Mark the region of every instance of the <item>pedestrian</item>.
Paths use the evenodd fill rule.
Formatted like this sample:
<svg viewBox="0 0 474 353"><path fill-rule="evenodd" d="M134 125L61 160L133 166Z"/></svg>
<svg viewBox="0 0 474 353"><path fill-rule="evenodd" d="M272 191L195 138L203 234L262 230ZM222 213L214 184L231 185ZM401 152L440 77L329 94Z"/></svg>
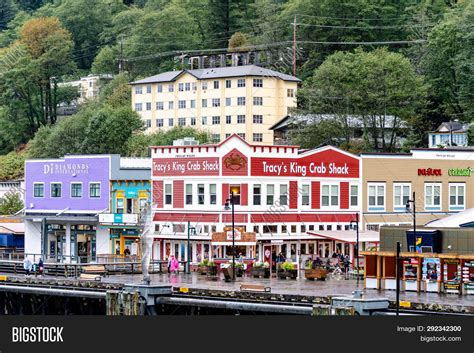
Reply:
<svg viewBox="0 0 474 353"><path fill-rule="evenodd" d="M179 269L179 263L177 259L172 255L171 258L170 266L170 270L171 272L175 272L177 273Z"/></svg>
<svg viewBox="0 0 474 353"><path fill-rule="evenodd" d="M43 275L43 271L44 265L43 260L40 258L38 262L38 267L39 275L41 276Z"/></svg>
<svg viewBox="0 0 474 353"><path fill-rule="evenodd" d="M351 262L350 263L349 255L346 255L344 259L343 263L345 274L345 279L348 279L348 273Z"/></svg>
<svg viewBox="0 0 474 353"><path fill-rule="evenodd" d="M29 276L31 270L32 264L31 260L27 257L25 257L23 261L23 265L24 269L26 272L26 276Z"/></svg>
<svg viewBox="0 0 474 353"><path fill-rule="evenodd" d="M167 269L168 267L168 273L170 273L171 265L171 259L172 261L171 256L170 254L168 257Z"/></svg>

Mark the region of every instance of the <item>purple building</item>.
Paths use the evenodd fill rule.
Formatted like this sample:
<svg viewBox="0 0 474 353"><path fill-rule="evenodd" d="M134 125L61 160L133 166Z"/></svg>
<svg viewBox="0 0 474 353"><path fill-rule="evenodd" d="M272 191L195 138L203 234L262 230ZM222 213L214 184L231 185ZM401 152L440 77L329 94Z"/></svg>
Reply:
<svg viewBox="0 0 474 353"><path fill-rule="evenodd" d="M110 251L108 230L98 227L98 214L109 210L111 172L115 168L120 170L120 155L89 155L87 156L67 156L62 159L40 160L26 160L25 165L25 253L37 257L41 256L47 261L86 262L95 261L97 253L106 253Z"/></svg>

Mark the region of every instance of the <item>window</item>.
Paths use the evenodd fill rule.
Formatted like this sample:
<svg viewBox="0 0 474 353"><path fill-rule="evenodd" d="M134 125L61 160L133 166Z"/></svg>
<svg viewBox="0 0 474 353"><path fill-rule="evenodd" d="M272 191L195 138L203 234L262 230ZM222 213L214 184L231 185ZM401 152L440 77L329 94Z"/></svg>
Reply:
<svg viewBox="0 0 474 353"><path fill-rule="evenodd" d="M202 99L202 106L203 108L207 108L207 99Z"/></svg>
<svg viewBox="0 0 474 353"><path fill-rule="evenodd" d="M245 140L245 133L237 133L238 136L244 140Z"/></svg>
<svg viewBox="0 0 474 353"><path fill-rule="evenodd" d="M61 187L62 187L61 183L51 183L51 198L57 198L61 197Z"/></svg>
<svg viewBox="0 0 474 353"><path fill-rule="evenodd" d="M135 94L142 94L142 86L136 86L135 89Z"/></svg>
<svg viewBox="0 0 474 353"><path fill-rule="evenodd" d="M173 127L174 125L174 119L172 118L170 118L169 117L168 122L169 127Z"/></svg>
<svg viewBox="0 0 474 353"><path fill-rule="evenodd" d="M185 224L174 224L172 225L173 233L184 233L185 231ZM177 257L177 253L175 256ZM175 248L178 249L177 247ZM177 246L177 244L175 245Z"/></svg>
<svg viewBox="0 0 474 353"><path fill-rule="evenodd" d="M410 189L410 184L398 183L394 183L394 210L405 210L408 199L409 201Z"/></svg>
<svg viewBox="0 0 474 353"><path fill-rule="evenodd" d="M226 106L231 106L231 99L232 98L228 97L224 100L226 101Z"/></svg>
<svg viewBox="0 0 474 353"><path fill-rule="evenodd" d="M213 80L213 85L214 89L219 89L219 82L220 81L216 80L214 82Z"/></svg>
<svg viewBox="0 0 474 353"><path fill-rule="evenodd" d="M191 84L192 83L188 82L186 83L185 84L185 91L190 91L191 89Z"/></svg>
<svg viewBox="0 0 474 353"><path fill-rule="evenodd" d="M241 194L240 185L230 185L230 193L233 194L234 204L236 205L240 205L240 198Z"/></svg>
<svg viewBox="0 0 474 353"><path fill-rule="evenodd" d="M253 105L258 106L262 106L263 104L263 98L261 97L253 97Z"/></svg>
<svg viewBox="0 0 474 353"><path fill-rule="evenodd" d="M272 205L274 202L274 185L272 184L268 184L266 188L267 193L266 198L266 204L268 205Z"/></svg>
<svg viewBox="0 0 474 353"><path fill-rule="evenodd" d="M288 205L288 185L284 184L280 185L280 196L279 200L280 204L281 205L285 206Z"/></svg>
<svg viewBox="0 0 474 353"><path fill-rule="evenodd" d="M244 106L245 104L245 97L238 97L237 100L237 105L240 106Z"/></svg>
<svg viewBox="0 0 474 353"><path fill-rule="evenodd" d="M358 206L358 186L356 185L351 185L350 188L350 205L351 207L356 206Z"/></svg>
<svg viewBox="0 0 474 353"><path fill-rule="evenodd" d="M185 126L186 124L186 118L178 118L178 126Z"/></svg>
<svg viewBox="0 0 474 353"><path fill-rule="evenodd" d="M264 225L263 228L263 233L267 234L268 233L274 234L272 233L277 233L277 225Z"/></svg>
<svg viewBox="0 0 474 353"><path fill-rule="evenodd" d="M146 207L147 203L147 199L141 198L139 200L139 207L141 213Z"/></svg>
<svg viewBox="0 0 474 353"><path fill-rule="evenodd" d="M245 124L245 115L238 115L237 118L237 123L240 124Z"/></svg>
<svg viewBox="0 0 474 353"><path fill-rule="evenodd" d="M263 80L261 79L253 79L253 87L263 87Z"/></svg>
<svg viewBox="0 0 474 353"><path fill-rule="evenodd" d="M193 197L192 184L186 184L185 187L185 201L186 205L192 205L193 201Z"/></svg>
<svg viewBox="0 0 474 353"><path fill-rule="evenodd" d="M100 198L101 191L101 187L100 183L90 183L89 186L89 197L92 198Z"/></svg>
<svg viewBox="0 0 474 353"><path fill-rule="evenodd" d="M151 85L150 84L146 86L146 92L147 94L151 93Z"/></svg>
<svg viewBox="0 0 474 353"><path fill-rule="evenodd" d="M217 203L216 185L217 184L211 184L209 185L210 199L210 204L212 205L216 205Z"/></svg>
<svg viewBox="0 0 474 353"><path fill-rule="evenodd" d="M162 119L157 119L156 122L156 126L159 127L163 127L164 125L164 120Z"/></svg>
<svg viewBox="0 0 474 353"><path fill-rule="evenodd" d="M431 183L426 183L425 186L425 210L440 210L441 208L441 184Z"/></svg>
<svg viewBox="0 0 474 353"><path fill-rule="evenodd" d="M306 226L305 225L301 225L300 227L300 231L301 233L305 233L306 231ZM301 245L306 245L304 244L303 244Z"/></svg>
<svg viewBox="0 0 474 353"><path fill-rule="evenodd" d="M383 211L385 208L385 184L368 184L368 210L371 211Z"/></svg>
<svg viewBox="0 0 474 353"><path fill-rule="evenodd" d="M159 110L164 110L164 102L156 102L156 109Z"/></svg>
<svg viewBox="0 0 474 353"><path fill-rule="evenodd" d="M453 183L449 183L449 209L452 210L464 210L465 206L465 184L461 183L457 184Z"/></svg>
<svg viewBox="0 0 474 353"><path fill-rule="evenodd" d="M168 87L168 91L170 92L174 92L174 85L173 84L169 84Z"/></svg>
<svg viewBox="0 0 474 353"><path fill-rule="evenodd" d="M190 108L196 108L196 101L195 100L191 100L190 103Z"/></svg>
<svg viewBox="0 0 474 353"><path fill-rule="evenodd" d="M151 121L152 120L148 119L146 121L146 127L149 128L151 127Z"/></svg>
<svg viewBox="0 0 474 353"><path fill-rule="evenodd" d="M263 134L261 133L253 133L253 142L262 142L263 140Z"/></svg>
<svg viewBox="0 0 474 353"><path fill-rule="evenodd" d="M231 88L231 82L233 81L229 80L226 80L226 88Z"/></svg>
<svg viewBox="0 0 474 353"><path fill-rule="evenodd" d="M297 231L297 226L295 225L291 225L290 232L292 233L296 233Z"/></svg>
<svg viewBox="0 0 474 353"><path fill-rule="evenodd" d="M200 205L204 205L205 195L205 191L204 184L198 184L198 204Z"/></svg>
<svg viewBox="0 0 474 353"><path fill-rule="evenodd" d="M80 183L71 183L71 197L74 198L81 198L82 196L82 184Z"/></svg>
<svg viewBox="0 0 474 353"><path fill-rule="evenodd" d="M191 117L190 124L191 126L195 126L196 124L196 118L195 117Z"/></svg>
<svg viewBox="0 0 474 353"><path fill-rule="evenodd" d="M220 107L220 98L213 98L212 101L212 107Z"/></svg>
<svg viewBox="0 0 474 353"><path fill-rule="evenodd" d="M44 196L44 184L42 183L34 183L34 197L37 198L43 198Z"/></svg>
<svg viewBox="0 0 474 353"><path fill-rule="evenodd" d="M165 188L164 186L165 192L165 205L171 205L172 203L172 184L165 184Z"/></svg>
<svg viewBox="0 0 474 353"><path fill-rule="evenodd" d="M207 125L207 118L208 117L204 116L202 118L202 125Z"/></svg>
<svg viewBox="0 0 474 353"><path fill-rule="evenodd" d="M212 119L212 124L215 125L221 124L220 123L220 116L213 116Z"/></svg>
<svg viewBox="0 0 474 353"><path fill-rule="evenodd" d="M230 137L232 135L230 133L226 133L225 136L226 139Z"/></svg>
<svg viewBox="0 0 474 353"><path fill-rule="evenodd" d="M149 111L151 110L151 102L147 102L146 105L146 110Z"/></svg>
<svg viewBox="0 0 474 353"><path fill-rule="evenodd" d="M226 118L226 124L231 124L232 122L231 116L229 115L227 115Z"/></svg>
<svg viewBox="0 0 474 353"><path fill-rule="evenodd" d="M309 206L310 202L310 197L309 192L310 194L310 189L309 184L303 184L301 188L302 201L302 205L305 206Z"/></svg>
<svg viewBox="0 0 474 353"><path fill-rule="evenodd" d="M183 83L179 83L178 88L179 86L178 90L180 91L184 91L184 84Z"/></svg>
<svg viewBox="0 0 474 353"><path fill-rule="evenodd" d="M282 225L281 228L281 232L284 233L282 234L287 233L287 226L286 225Z"/></svg>
<svg viewBox="0 0 474 353"><path fill-rule="evenodd" d="M174 109L174 101L169 101L168 104L168 109L170 109L170 110Z"/></svg>
<svg viewBox="0 0 474 353"><path fill-rule="evenodd" d="M253 123L256 124L263 124L263 115L253 115Z"/></svg>
<svg viewBox="0 0 474 353"><path fill-rule="evenodd" d="M194 91L198 90L197 89L197 83L196 82L192 82L191 85L191 89Z"/></svg>
<svg viewBox="0 0 474 353"><path fill-rule="evenodd" d="M294 97L294 89L287 89L287 97L291 97L290 98Z"/></svg>
<svg viewBox="0 0 474 353"><path fill-rule="evenodd" d="M339 186L337 185L324 185L323 183L321 190L321 206L338 206L339 204Z"/></svg>
<svg viewBox="0 0 474 353"><path fill-rule="evenodd" d="M135 103L135 111L142 111L142 103Z"/></svg>
<svg viewBox="0 0 474 353"><path fill-rule="evenodd" d="M253 205L261 205L261 185L259 184L255 184L253 187Z"/></svg>
<svg viewBox="0 0 474 353"><path fill-rule="evenodd" d="M238 79L237 83L237 87L245 87L245 79Z"/></svg>
<svg viewBox="0 0 474 353"><path fill-rule="evenodd" d="M124 199L122 198L117 198L116 201L116 213L123 214L124 212Z"/></svg>
<svg viewBox="0 0 474 353"><path fill-rule="evenodd" d="M219 142L220 140L220 134L212 134L211 136L212 142Z"/></svg>
<svg viewBox="0 0 474 353"><path fill-rule="evenodd" d="M181 109L185 109L186 107L186 101L184 100L179 100L178 104L179 102L178 108Z"/></svg>
<svg viewBox="0 0 474 353"><path fill-rule="evenodd" d="M203 81L202 84L202 88L203 90L207 90L208 86L208 85L207 81Z"/></svg>
<svg viewBox="0 0 474 353"><path fill-rule="evenodd" d="M157 87L157 91L158 93L162 93L163 91L163 85L162 84L158 84Z"/></svg>

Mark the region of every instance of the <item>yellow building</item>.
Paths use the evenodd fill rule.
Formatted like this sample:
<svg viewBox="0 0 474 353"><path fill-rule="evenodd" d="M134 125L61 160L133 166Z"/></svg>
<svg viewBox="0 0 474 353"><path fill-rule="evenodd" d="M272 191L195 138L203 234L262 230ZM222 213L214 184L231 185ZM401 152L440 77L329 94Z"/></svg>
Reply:
<svg viewBox="0 0 474 353"><path fill-rule="evenodd" d="M221 141L235 132L249 143L261 143L272 144L274 132L268 129L288 113L288 108L296 107L296 92L299 79L295 77L253 65L241 66L174 71L159 74L132 83L132 108L140 114L146 124L147 132L153 132L160 129L169 129L175 126L188 126L207 131L211 134L214 141Z"/></svg>

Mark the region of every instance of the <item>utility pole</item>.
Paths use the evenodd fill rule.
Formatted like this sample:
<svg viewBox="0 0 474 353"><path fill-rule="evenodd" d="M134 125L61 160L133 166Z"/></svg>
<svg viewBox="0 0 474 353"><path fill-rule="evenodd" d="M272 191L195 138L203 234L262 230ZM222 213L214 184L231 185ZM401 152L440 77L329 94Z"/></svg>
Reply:
<svg viewBox="0 0 474 353"><path fill-rule="evenodd" d="M400 242L397 242L396 245L396 316L399 316L400 300L399 301L400 291L400 253L401 249Z"/></svg>
<svg viewBox="0 0 474 353"><path fill-rule="evenodd" d="M295 13L293 25L294 29L293 34L293 76L296 76L296 15Z"/></svg>
<svg viewBox="0 0 474 353"><path fill-rule="evenodd" d="M120 45L120 50L119 67L119 73L122 73L124 69L123 66L123 34L121 34Z"/></svg>

